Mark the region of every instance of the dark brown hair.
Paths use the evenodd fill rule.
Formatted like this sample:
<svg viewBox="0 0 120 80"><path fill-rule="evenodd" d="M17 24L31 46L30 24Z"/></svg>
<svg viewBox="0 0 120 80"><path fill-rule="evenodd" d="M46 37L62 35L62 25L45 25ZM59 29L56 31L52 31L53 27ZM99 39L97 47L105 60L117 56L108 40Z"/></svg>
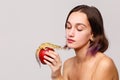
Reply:
<svg viewBox="0 0 120 80"><path fill-rule="evenodd" d="M90 41L90 45L89 50L90 50L92 54L94 54L98 51L102 52L106 51L106 50L108 47L109 42L108 41L105 35L104 30L103 20L100 12L97 8L93 6L83 5L79 5L75 7L69 12L69 13L67 17L66 22L67 22L69 17L72 12L82 12L86 14L91 27L92 32L94 36L93 37L94 40L92 41ZM65 22L65 29L67 25L66 24Z"/></svg>

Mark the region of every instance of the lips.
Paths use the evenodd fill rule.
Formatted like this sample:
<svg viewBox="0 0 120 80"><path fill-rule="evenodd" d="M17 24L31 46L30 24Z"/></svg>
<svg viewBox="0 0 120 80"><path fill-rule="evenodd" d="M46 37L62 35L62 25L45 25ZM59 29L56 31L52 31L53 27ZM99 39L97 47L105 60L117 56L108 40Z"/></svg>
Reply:
<svg viewBox="0 0 120 80"><path fill-rule="evenodd" d="M72 39L67 39L67 40L68 43L72 43L76 41Z"/></svg>

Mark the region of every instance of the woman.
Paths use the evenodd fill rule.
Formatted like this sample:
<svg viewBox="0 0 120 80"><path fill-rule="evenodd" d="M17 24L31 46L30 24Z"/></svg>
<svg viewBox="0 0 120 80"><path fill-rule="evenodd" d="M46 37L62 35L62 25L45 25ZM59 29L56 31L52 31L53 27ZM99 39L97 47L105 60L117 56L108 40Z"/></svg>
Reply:
<svg viewBox="0 0 120 80"><path fill-rule="evenodd" d="M61 68L62 64L59 56L57 53L52 51L47 52L45 53L51 57L49 57L45 56L45 63L49 65L52 71L52 77L51 75L52 80L119 80L118 75L118 73L115 65L112 59L104 54L103 54L106 50L108 47L108 41L105 35L104 31L103 22L101 14L98 9L92 6L83 5L79 5L72 9L68 15L65 25L66 35L66 46L64 47L70 48L75 50L75 56L68 59L64 62L63 71L63 75L61 72Z"/></svg>

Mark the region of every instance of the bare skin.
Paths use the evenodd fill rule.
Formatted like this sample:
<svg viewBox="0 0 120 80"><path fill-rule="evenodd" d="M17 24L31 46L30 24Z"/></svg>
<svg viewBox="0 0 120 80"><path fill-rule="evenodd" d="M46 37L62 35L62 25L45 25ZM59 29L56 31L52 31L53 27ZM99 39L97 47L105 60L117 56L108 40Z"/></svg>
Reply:
<svg viewBox="0 0 120 80"><path fill-rule="evenodd" d="M112 60L108 57L102 53L100 53L98 52L96 56L93 56L92 59L91 57L89 61L87 60L83 62L78 62L76 56L67 60L64 65L64 78L66 78L62 80L119 80L118 77L117 69L116 68Z"/></svg>
<svg viewBox="0 0 120 80"><path fill-rule="evenodd" d="M49 56L51 57L44 56L46 60L45 59L45 63L49 65L51 69L52 73L51 77L52 79L53 80L119 80L118 73L115 65L112 59L107 56L103 53L99 52L96 53L96 55L92 55L88 53L87 52L89 48L90 42L90 38L92 41L93 35L91 32L91 28L89 22L88 22L86 14L85 14L81 12L73 12L69 17L68 19L66 31L66 40L67 46L75 50L75 54L77 55L65 61L63 67L63 75L61 72L62 63L60 57L58 53L51 51L45 53Z"/></svg>
<svg viewBox="0 0 120 80"><path fill-rule="evenodd" d="M78 60L77 56L75 56L65 61L63 68L63 76L61 73L61 65L62 67L61 62L59 56L54 52L51 51L50 54L53 54L54 58L55 56L56 62L55 60L54 65L52 65L49 63L47 64L51 67L52 71L52 80L119 80L118 75L118 73L115 65L112 59L108 57L102 53L99 52L94 56L89 55L88 59L84 59L83 61L78 61ZM48 53L45 53L49 55L49 51Z"/></svg>

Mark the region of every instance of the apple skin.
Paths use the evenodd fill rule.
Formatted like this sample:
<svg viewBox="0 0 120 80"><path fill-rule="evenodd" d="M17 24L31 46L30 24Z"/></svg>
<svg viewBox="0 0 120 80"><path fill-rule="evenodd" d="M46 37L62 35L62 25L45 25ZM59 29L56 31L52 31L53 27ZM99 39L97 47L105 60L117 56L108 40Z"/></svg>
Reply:
<svg viewBox="0 0 120 80"><path fill-rule="evenodd" d="M50 51L54 51L54 49L47 47L45 49L41 49L39 52L39 60L40 60L42 64L46 64L44 61L44 56L46 55L45 52L52 50Z"/></svg>

